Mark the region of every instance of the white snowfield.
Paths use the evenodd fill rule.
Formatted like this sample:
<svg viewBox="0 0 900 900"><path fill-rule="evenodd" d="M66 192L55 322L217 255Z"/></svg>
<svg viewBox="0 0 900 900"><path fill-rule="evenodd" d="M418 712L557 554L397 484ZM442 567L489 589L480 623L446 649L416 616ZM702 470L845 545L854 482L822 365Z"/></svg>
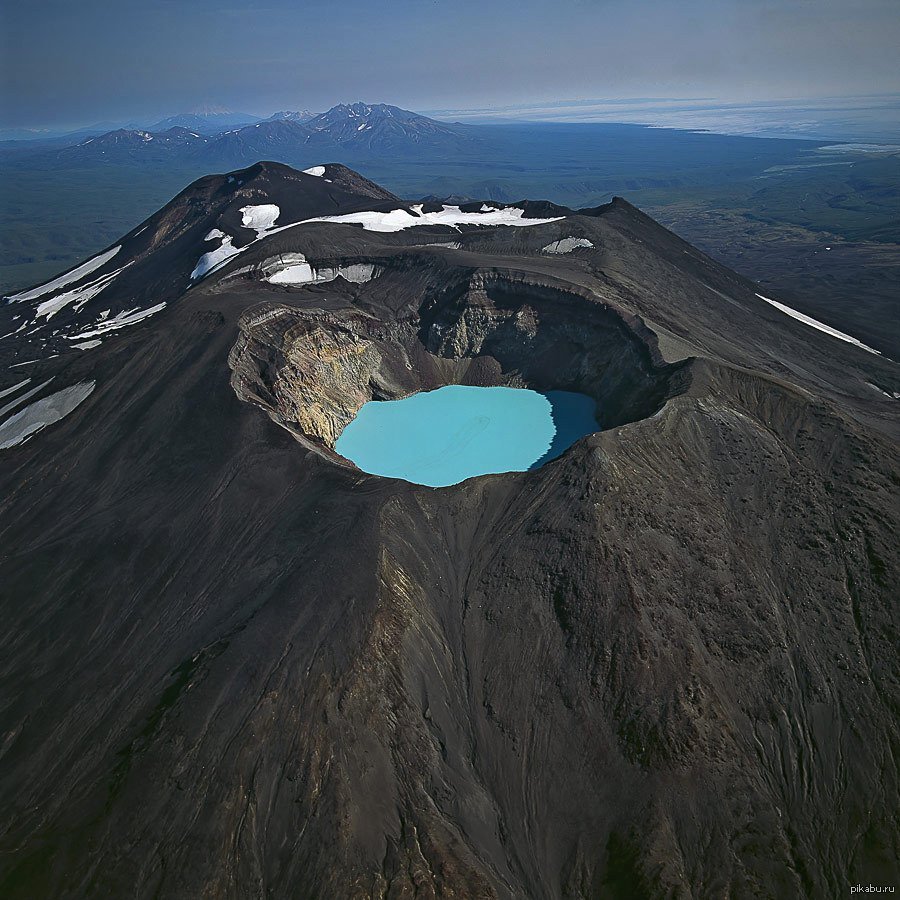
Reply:
<svg viewBox="0 0 900 900"><path fill-rule="evenodd" d="M459 230L459 225L502 226L526 227L558 221L565 217L537 218L524 218L524 210L514 207L499 210L489 208L474 212L464 212L457 206L445 206L439 211L424 213L422 204L411 206L412 213L402 208L385 212L367 211L331 216L314 217L295 224L303 224L311 222L329 222L362 225L364 229L377 232L394 232L417 226L445 225Z"/></svg>
<svg viewBox="0 0 900 900"><path fill-rule="evenodd" d="M580 248L593 248L593 244L590 240L583 238L568 237L556 241L542 248L542 252L552 254L565 254Z"/></svg>
<svg viewBox="0 0 900 900"><path fill-rule="evenodd" d="M262 265L263 279L273 284L292 286L333 281L340 276L353 283L364 283L375 277L375 265L367 263L352 264L348 266L314 268L302 253L288 253L268 260Z"/></svg>
<svg viewBox="0 0 900 900"><path fill-rule="evenodd" d="M54 424L70 413L91 394L95 386L95 381L80 383L64 389L33 403L0 424L0 449L7 449L21 444L49 425Z"/></svg>
<svg viewBox="0 0 900 900"><path fill-rule="evenodd" d="M282 284L295 285L315 282L316 278L314 272L303 253L285 253L279 257L275 257L265 261L262 268L264 280L274 284Z"/></svg>
<svg viewBox="0 0 900 900"><path fill-rule="evenodd" d="M148 318L166 307L166 301L146 309L133 308L119 313L111 318L102 317L100 321L92 328L69 337L72 341L92 338L105 333L127 327Z"/></svg>
<svg viewBox="0 0 900 900"><path fill-rule="evenodd" d="M209 232L204 238L204 243L212 240L224 238L226 236L224 232L217 228L212 228Z"/></svg>
<svg viewBox="0 0 900 900"><path fill-rule="evenodd" d="M378 232L397 232L411 227L443 225L458 229L462 225L525 227L551 223L566 217L536 218L525 218L523 209L515 207L496 209L483 205L480 211L464 212L457 206L444 206L439 211L424 213L422 203L411 206L411 211L401 208L385 212L367 211L330 216L315 217L279 226L257 227L257 238L245 247L237 248L232 246L233 237L226 235L219 248L203 254L191 274L191 280L198 280L263 238L303 224L318 223L357 224L368 230ZM259 216L254 219L262 226L278 217L271 218L271 210L279 210L273 203L260 206L242 208L242 214L247 217L246 210L269 209L268 217Z"/></svg>
<svg viewBox="0 0 900 900"><path fill-rule="evenodd" d="M311 176L318 177L322 177L325 173L325 165L319 165L303 170L303 173Z"/></svg>
<svg viewBox="0 0 900 900"><path fill-rule="evenodd" d="M63 293L44 301L37 306L36 317L45 317L48 321L58 312L73 302L76 313L88 302L109 286L118 275L132 264L132 260L124 266L92 282Z"/></svg>
<svg viewBox="0 0 900 900"><path fill-rule="evenodd" d="M372 280L378 274L374 265L367 263L358 263L340 267L326 267L314 269L317 281L332 281L339 277L343 277L346 281L359 284Z"/></svg>
<svg viewBox="0 0 900 900"><path fill-rule="evenodd" d="M58 290L85 277L102 266L114 257L122 249L119 245L83 263L69 272L60 276L53 280L35 288L10 296L8 299L14 302L21 302L37 298L50 292Z"/></svg>
<svg viewBox="0 0 900 900"><path fill-rule="evenodd" d="M233 237L225 234L219 247L202 255L190 276L192 280L198 280L229 259L241 252L242 248L236 248L232 246Z"/></svg>
<svg viewBox="0 0 900 900"><path fill-rule="evenodd" d="M52 382L52 377L32 389L19 396L14 398L6 404L0 410L0 419L15 408L20 404L36 394L41 390Z"/></svg>
<svg viewBox="0 0 900 900"><path fill-rule="evenodd" d="M258 239L262 237L266 232L273 228L280 214L280 208L274 204L262 204L260 205L252 205L241 208L242 222L245 227L256 230Z"/></svg>
<svg viewBox="0 0 900 900"><path fill-rule="evenodd" d="M833 337L852 344L876 355L882 355L879 351L866 345L857 339L825 324L813 318L803 314L783 304L757 293L756 296L784 313L801 322Z"/></svg>

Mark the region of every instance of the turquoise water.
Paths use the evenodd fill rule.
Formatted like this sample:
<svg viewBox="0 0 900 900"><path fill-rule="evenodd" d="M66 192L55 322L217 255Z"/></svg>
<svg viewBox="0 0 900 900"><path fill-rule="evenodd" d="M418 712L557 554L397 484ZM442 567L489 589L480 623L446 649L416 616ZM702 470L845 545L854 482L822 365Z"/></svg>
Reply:
<svg viewBox="0 0 900 900"><path fill-rule="evenodd" d="M365 472L435 487L449 486L478 475L533 470L561 454L580 437L598 430L594 399L583 394L561 391L540 392L502 387L487 388L453 385L394 401L369 401L345 428L335 444L335 450Z"/></svg>

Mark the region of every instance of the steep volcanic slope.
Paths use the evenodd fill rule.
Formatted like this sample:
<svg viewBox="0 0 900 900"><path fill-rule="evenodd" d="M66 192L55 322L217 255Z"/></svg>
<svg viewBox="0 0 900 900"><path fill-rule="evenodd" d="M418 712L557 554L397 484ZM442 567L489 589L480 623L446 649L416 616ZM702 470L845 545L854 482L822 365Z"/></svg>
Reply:
<svg viewBox="0 0 900 900"><path fill-rule="evenodd" d="M0 431L29 404L76 384L95 387L70 413L1 453L2 727L0 882L3 896L590 897L842 896L856 880L888 885L898 878L897 431L898 365L798 322L759 298L752 284L709 260L622 201L576 213L545 204L454 206L405 204L340 166L299 172L264 164L195 183L90 273L0 310L35 320L39 304L131 265L75 314L67 304L55 317L92 315L107 302L167 306L84 351L60 348L22 366L16 336L0 340L1 391ZM479 478L440 491L362 474L332 452L335 435L364 402L449 383L504 384L585 391L599 398L603 428L537 472ZM240 252L192 279L198 260L228 236ZM37 333L28 352L52 349Z"/></svg>
<svg viewBox="0 0 900 900"><path fill-rule="evenodd" d="M343 214L381 204L387 209L403 206L396 197L341 165L330 166L327 173L312 175L275 163L263 162L231 175L215 175L200 179L114 245L58 279L8 297L8 304L0 309L0 364L13 365L52 353L62 353L87 340L96 340L123 322L127 325L157 313L179 298L199 277L198 265L205 273L255 242L259 234L251 211L270 208L279 227L317 216Z"/></svg>

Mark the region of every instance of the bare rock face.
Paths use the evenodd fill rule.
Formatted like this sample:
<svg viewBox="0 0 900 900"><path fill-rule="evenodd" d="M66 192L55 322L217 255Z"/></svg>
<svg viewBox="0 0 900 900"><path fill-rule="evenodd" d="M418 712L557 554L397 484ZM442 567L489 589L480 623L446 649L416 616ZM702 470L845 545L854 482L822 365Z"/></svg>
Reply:
<svg viewBox="0 0 900 900"><path fill-rule="evenodd" d="M166 294L166 309L88 351L41 358L23 389L20 368L4 368L4 402L37 385L34 402L74 384L95 383L81 404L22 444L0 451L0 584L3 702L0 711L0 894L5 897L595 898L844 896L852 883L897 883L900 672L896 650L900 460L894 392L900 392L898 364L800 324L757 298L753 284L719 266L622 201L580 212L527 203L525 213L565 218L532 227L418 226L388 234L327 222L300 224L241 245L241 255L189 286L186 279L212 226L237 233L247 190L294 221L349 210L391 211L403 203L350 171L327 165L325 179L265 164L195 185L174 201L191 223L182 229L168 207L122 244L115 263ZM543 468L435 489L364 474L334 452L335 439L364 403L458 383L582 391L598 399L601 427ZM272 284L272 260L302 259L334 279ZM135 280L108 288L111 306L126 304ZM378 276L355 281L355 265Z"/></svg>
<svg viewBox="0 0 900 900"><path fill-rule="evenodd" d="M302 432L315 435L332 446L342 430L368 398L365 390L382 358L371 341L361 339L351 333L324 333L315 331L286 336L288 347L285 370L277 383L279 406L290 421L295 421Z"/></svg>

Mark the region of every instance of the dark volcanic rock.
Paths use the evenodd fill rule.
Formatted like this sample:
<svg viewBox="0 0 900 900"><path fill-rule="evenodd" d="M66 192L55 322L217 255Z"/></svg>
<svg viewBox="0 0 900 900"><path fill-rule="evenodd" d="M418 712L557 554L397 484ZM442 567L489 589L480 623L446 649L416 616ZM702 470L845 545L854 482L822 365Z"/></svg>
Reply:
<svg viewBox="0 0 900 900"><path fill-rule="evenodd" d="M387 234L335 222L305 223L255 239L239 213L246 204L278 204L278 226L333 213L411 208L347 168L330 166L318 177L266 164L198 181L148 221L95 276L132 264L83 309L159 297L167 308L82 354L57 335L58 355L10 369L26 351L1 349L0 390L40 386L32 401L72 384L95 380L95 391L67 417L0 454L2 731L0 891L4 897L842 897L856 881L895 885L898 876L897 441L898 365L796 322L757 298L752 284L711 261L622 200L577 213L547 204L521 204L526 216L565 217L534 227L422 226ZM450 383L503 384L586 391L599 399L602 429L536 472L478 478L441 490L363 474L333 452L334 437L364 402ZM242 251L199 281L189 278L212 227L232 236ZM291 288L264 279L302 254L318 280ZM43 297L0 307L3 316L31 314ZM542 252L567 237L592 243L568 254ZM51 339L43 330L28 338L30 359Z"/></svg>

